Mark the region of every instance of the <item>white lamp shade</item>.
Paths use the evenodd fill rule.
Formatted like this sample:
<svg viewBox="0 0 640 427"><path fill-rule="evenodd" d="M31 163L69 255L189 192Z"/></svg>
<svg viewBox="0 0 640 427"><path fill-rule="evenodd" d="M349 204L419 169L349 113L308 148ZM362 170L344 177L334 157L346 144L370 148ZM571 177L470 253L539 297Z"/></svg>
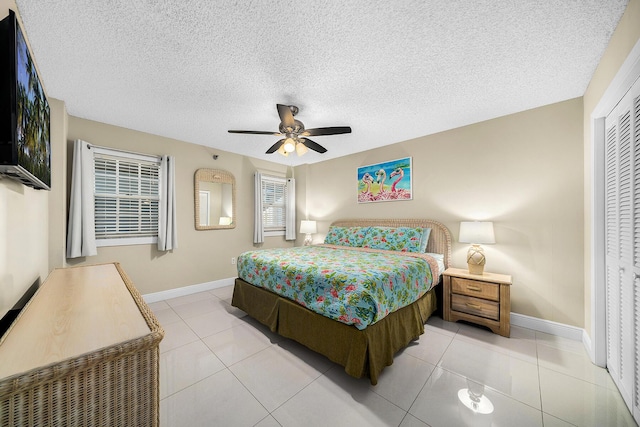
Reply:
<svg viewBox="0 0 640 427"><path fill-rule="evenodd" d="M303 143L298 141L296 144L296 148L295 149L298 156L301 156L305 154L308 150L307 148Z"/></svg>
<svg viewBox="0 0 640 427"><path fill-rule="evenodd" d="M293 152L295 149L295 140L292 138L286 138L286 139L283 145L284 151L288 153Z"/></svg>
<svg viewBox="0 0 640 427"><path fill-rule="evenodd" d="M491 244L495 243L494 231L492 222L484 222L476 221L470 222L462 221L460 225L459 242L463 243L482 244Z"/></svg>
<svg viewBox="0 0 640 427"><path fill-rule="evenodd" d="M290 154L289 153L285 151L284 145L283 143L277 151L280 154L286 157Z"/></svg>
<svg viewBox="0 0 640 427"><path fill-rule="evenodd" d="M302 220L301 223L300 229L300 233L307 234L312 234L317 233L317 230L316 221L308 220Z"/></svg>

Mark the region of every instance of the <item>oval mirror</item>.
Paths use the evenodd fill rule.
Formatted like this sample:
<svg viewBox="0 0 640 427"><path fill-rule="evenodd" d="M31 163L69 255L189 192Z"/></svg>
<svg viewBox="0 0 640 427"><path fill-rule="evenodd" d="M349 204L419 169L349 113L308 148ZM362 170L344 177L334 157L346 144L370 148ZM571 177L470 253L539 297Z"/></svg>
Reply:
<svg viewBox="0 0 640 427"><path fill-rule="evenodd" d="M196 230L230 229L236 227L235 212L235 179L233 175L227 171L212 169L198 169L195 174L195 226Z"/></svg>

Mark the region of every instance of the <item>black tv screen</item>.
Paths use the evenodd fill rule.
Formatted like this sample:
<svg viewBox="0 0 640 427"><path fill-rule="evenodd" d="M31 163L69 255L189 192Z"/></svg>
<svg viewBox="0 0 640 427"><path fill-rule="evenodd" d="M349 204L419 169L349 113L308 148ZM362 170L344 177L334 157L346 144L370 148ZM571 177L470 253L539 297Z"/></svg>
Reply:
<svg viewBox="0 0 640 427"><path fill-rule="evenodd" d="M38 73L21 28L13 11L9 11L9 15L0 22L0 84L3 88L0 92L0 172L36 189L50 189L51 183L50 108Z"/></svg>

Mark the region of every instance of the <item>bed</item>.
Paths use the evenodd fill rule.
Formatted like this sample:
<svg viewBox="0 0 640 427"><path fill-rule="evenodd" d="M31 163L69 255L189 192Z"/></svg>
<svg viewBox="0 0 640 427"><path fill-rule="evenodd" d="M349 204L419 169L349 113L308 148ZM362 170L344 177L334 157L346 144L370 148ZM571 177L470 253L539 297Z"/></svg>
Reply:
<svg viewBox="0 0 640 427"><path fill-rule="evenodd" d="M280 335L294 340L343 366L347 374L357 378L366 377L375 385L382 370L393 363L394 354L424 333L424 324L437 308L437 293L441 293L441 274L449 265L451 254L451 237L448 229L439 222L426 219L362 219L334 221L331 225L329 236L332 230L353 231L352 238L360 230L365 230L345 246L343 234L340 242L326 240L328 244L310 248L291 248L291 252L283 254L282 249L250 251L238 257L239 276L235 281L232 304ZM372 265L391 263L394 257L402 259L402 279L393 279L383 270L386 285L375 287L366 279L363 287L369 294L355 298L351 294L337 293L331 285L336 279L306 277L296 262L307 263L326 275L335 274L334 266L325 269L317 260L306 258L327 253L344 258L345 267L357 253L365 257L357 262ZM386 250L389 246L377 246L371 238L371 230L387 232L390 228L394 232L423 230L427 237L420 242L420 249L410 253ZM323 290L324 294L310 296L301 286L312 281L315 288ZM420 267L427 271L424 285L408 271ZM340 271L343 286L337 286L342 291L350 287L350 276ZM264 263L270 256L280 260L276 265ZM386 292L388 299L367 301ZM334 306L338 298L347 303L342 306ZM360 268L369 274L372 268ZM360 242L363 233L367 238Z"/></svg>

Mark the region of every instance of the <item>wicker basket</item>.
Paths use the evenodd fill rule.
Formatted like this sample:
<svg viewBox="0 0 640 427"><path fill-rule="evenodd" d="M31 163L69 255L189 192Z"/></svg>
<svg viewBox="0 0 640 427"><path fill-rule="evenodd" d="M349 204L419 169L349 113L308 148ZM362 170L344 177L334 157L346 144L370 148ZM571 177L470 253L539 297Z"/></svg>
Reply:
<svg viewBox="0 0 640 427"><path fill-rule="evenodd" d="M159 422L159 344L165 334L157 320L117 262L115 266L149 330L148 334L39 367L0 379L0 426L157 426ZM49 278L28 304L0 342L0 349L11 334L16 332L19 322L48 284ZM91 268L96 266L74 268Z"/></svg>

